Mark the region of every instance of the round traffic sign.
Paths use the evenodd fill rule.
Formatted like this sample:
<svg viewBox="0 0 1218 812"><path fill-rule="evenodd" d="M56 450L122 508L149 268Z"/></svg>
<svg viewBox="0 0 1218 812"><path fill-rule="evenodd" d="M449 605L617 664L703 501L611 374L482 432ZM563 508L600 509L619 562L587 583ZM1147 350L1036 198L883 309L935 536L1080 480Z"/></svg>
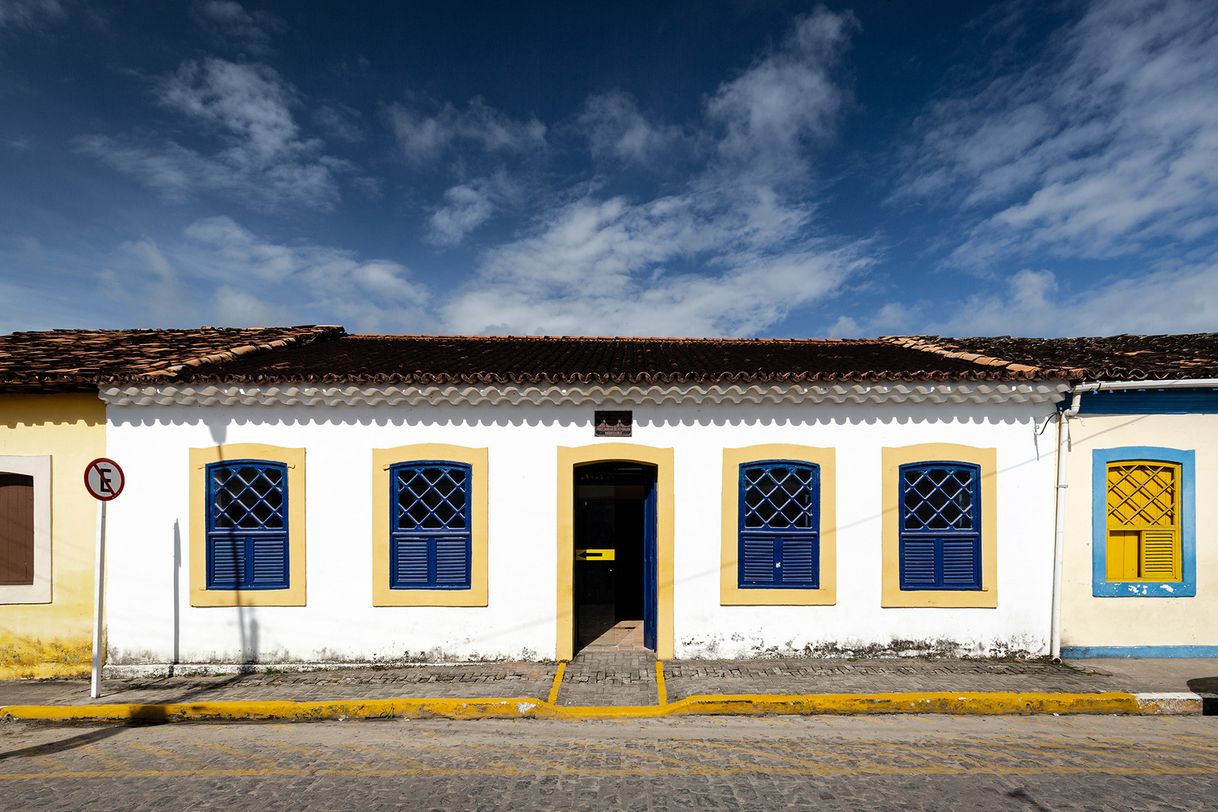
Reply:
<svg viewBox="0 0 1218 812"><path fill-rule="evenodd" d="M93 498L102 501L109 501L114 499L122 492L125 482L123 471L117 463L107 458L96 458L85 467L84 478L85 487Z"/></svg>

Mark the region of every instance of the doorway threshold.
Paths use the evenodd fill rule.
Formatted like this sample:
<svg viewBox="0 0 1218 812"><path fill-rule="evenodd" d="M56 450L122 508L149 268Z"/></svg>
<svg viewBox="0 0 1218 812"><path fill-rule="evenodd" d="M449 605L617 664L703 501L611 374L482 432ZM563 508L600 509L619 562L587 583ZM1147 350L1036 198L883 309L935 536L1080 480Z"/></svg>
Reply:
<svg viewBox="0 0 1218 812"><path fill-rule="evenodd" d="M586 652L639 651L648 651L644 645L644 622L641 618L636 620L622 620L617 622L580 649L580 653Z"/></svg>

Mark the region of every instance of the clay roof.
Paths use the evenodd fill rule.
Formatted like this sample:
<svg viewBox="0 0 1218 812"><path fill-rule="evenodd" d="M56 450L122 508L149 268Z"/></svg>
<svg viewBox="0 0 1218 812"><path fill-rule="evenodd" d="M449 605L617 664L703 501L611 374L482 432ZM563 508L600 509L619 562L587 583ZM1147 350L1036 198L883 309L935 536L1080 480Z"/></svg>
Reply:
<svg viewBox="0 0 1218 812"><path fill-rule="evenodd" d="M303 345L318 339L343 335L343 328L334 326L299 326L267 328L218 328L135 330L58 330L42 332L19 332L0 336L0 392L27 392L88 391L109 380L145 380L151 382L169 380L198 365L254 356L264 352Z"/></svg>
<svg viewBox="0 0 1218 812"><path fill-rule="evenodd" d="M945 338L931 336L912 338L890 339L947 357L967 359L976 356L1002 359L1009 363L1030 365L1043 369L1061 369L1072 373L1065 377L1078 380L1128 380L1209 379L1218 378L1218 333L1165 335L1121 335L1106 337L1051 338L995 337Z"/></svg>
<svg viewBox="0 0 1218 812"><path fill-rule="evenodd" d="M191 369L178 378L192 383L284 383L381 385L486 384L586 384L779 383L890 380L1021 380L1059 376L1049 370L992 359L965 359L908 346L898 340L708 339L557 337L473 337L352 335L333 340Z"/></svg>
<svg viewBox="0 0 1218 812"><path fill-rule="evenodd" d="M779 339L349 335L335 325L277 328L101 331L71 330L0 335L0 391L86 391L105 384L137 383L328 384L369 385L755 384L887 381L1143 380L1218 377L1218 334L1128 336L1047 339L1002 337L947 338L924 336L847 340Z"/></svg>

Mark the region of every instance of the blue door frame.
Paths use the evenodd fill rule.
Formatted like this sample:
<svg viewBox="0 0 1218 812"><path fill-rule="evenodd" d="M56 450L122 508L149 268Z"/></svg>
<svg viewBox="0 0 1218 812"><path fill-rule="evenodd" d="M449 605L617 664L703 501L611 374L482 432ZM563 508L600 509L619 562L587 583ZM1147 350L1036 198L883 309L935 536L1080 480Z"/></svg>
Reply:
<svg viewBox="0 0 1218 812"><path fill-rule="evenodd" d="M652 651L656 651L657 625L657 514L656 508L657 502L656 483L653 478L644 500L644 526L643 530L644 582L643 588L644 594L644 646Z"/></svg>

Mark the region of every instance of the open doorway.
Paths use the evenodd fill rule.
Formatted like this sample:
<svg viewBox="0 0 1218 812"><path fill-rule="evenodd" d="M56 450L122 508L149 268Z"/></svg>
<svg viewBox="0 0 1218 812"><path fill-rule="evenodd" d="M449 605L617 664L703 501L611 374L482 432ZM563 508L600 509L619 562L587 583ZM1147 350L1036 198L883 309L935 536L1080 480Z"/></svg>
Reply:
<svg viewBox="0 0 1218 812"><path fill-rule="evenodd" d="M656 648L656 467L636 462L605 462L576 466L574 474L573 567L575 652L586 648L607 649Z"/></svg>

